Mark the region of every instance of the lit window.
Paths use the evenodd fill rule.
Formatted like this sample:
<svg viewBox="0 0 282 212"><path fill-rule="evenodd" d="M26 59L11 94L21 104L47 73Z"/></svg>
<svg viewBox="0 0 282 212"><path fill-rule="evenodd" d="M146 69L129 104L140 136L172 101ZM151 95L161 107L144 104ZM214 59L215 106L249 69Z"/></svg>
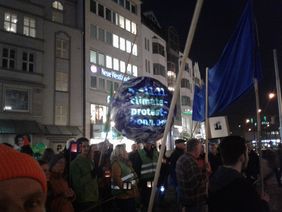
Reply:
<svg viewBox="0 0 282 212"><path fill-rule="evenodd" d="M52 21L59 22L59 23L63 23L63 6L60 2L56 1L55 0L52 4L53 11L52 12Z"/></svg>
<svg viewBox="0 0 282 212"><path fill-rule="evenodd" d="M120 37L120 50L125 51L125 39Z"/></svg>
<svg viewBox="0 0 282 212"><path fill-rule="evenodd" d="M134 44L133 45L132 51L133 55L137 56L137 46L138 45Z"/></svg>
<svg viewBox="0 0 282 212"><path fill-rule="evenodd" d="M125 19L125 23L126 29L127 31L131 32L131 21L127 19Z"/></svg>
<svg viewBox="0 0 282 212"><path fill-rule="evenodd" d="M126 52L129 53L131 52L131 42L127 40L126 41Z"/></svg>
<svg viewBox="0 0 282 212"><path fill-rule="evenodd" d="M113 45L115 48L119 48L119 37L115 34L113 34Z"/></svg>
<svg viewBox="0 0 282 212"><path fill-rule="evenodd" d="M63 7L62 3L61 3L58 1L54 1L52 4L52 6L53 8L58 10L63 11Z"/></svg>
<svg viewBox="0 0 282 212"><path fill-rule="evenodd" d="M69 57L69 42L66 40L60 38L56 38L56 57L58 57L68 59Z"/></svg>
<svg viewBox="0 0 282 212"><path fill-rule="evenodd" d="M127 66L127 74L130 74L128 75L132 74L132 66L133 65L129 64Z"/></svg>
<svg viewBox="0 0 282 212"><path fill-rule="evenodd" d="M133 22L131 22L131 33L136 34L137 32L137 28L135 23Z"/></svg>
<svg viewBox="0 0 282 212"><path fill-rule="evenodd" d="M98 53L98 65L105 66L105 56L102 54Z"/></svg>
<svg viewBox="0 0 282 212"><path fill-rule="evenodd" d="M56 91L64 91L64 92L68 91L68 73L62 72L57 71L56 74Z"/></svg>
<svg viewBox="0 0 282 212"><path fill-rule="evenodd" d="M4 68L11 69L15 69L16 53L14 49L7 48L3 48L2 53L2 67Z"/></svg>
<svg viewBox="0 0 282 212"><path fill-rule="evenodd" d="M30 99L28 89L21 89L5 88L4 91L4 106L3 110L6 111L27 112L29 111Z"/></svg>
<svg viewBox="0 0 282 212"><path fill-rule="evenodd" d="M22 69L23 71L32 72L34 71L34 54L25 52L23 52L22 63Z"/></svg>
<svg viewBox="0 0 282 212"><path fill-rule="evenodd" d="M137 77L138 75L138 70L137 66L133 65L132 68L132 72L133 76Z"/></svg>
<svg viewBox="0 0 282 212"><path fill-rule="evenodd" d="M95 51L91 50L90 51L90 62L96 64L97 62L97 53Z"/></svg>
<svg viewBox="0 0 282 212"><path fill-rule="evenodd" d="M9 13L5 13L4 16L5 16L4 20L5 18L4 23L4 29L7 31L16 33L17 31L17 15Z"/></svg>
<svg viewBox="0 0 282 212"><path fill-rule="evenodd" d="M125 62L124 61L120 61L120 71L123 73L125 73L125 68L126 70L125 66Z"/></svg>
<svg viewBox="0 0 282 212"><path fill-rule="evenodd" d="M113 61L113 69L119 71L119 60L116 58L114 58Z"/></svg>
<svg viewBox="0 0 282 212"><path fill-rule="evenodd" d="M35 19L27 17L24 17L24 23L23 34L27 36L35 37L36 35L36 24Z"/></svg>
<svg viewBox="0 0 282 212"><path fill-rule="evenodd" d="M119 15L119 26L124 29L125 27L125 21L123 16Z"/></svg>
<svg viewBox="0 0 282 212"><path fill-rule="evenodd" d="M106 67L112 69L112 57L107 55L106 58Z"/></svg>
<svg viewBox="0 0 282 212"><path fill-rule="evenodd" d="M67 123L67 107L63 105L56 105L55 108L55 124L58 125L66 125Z"/></svg>

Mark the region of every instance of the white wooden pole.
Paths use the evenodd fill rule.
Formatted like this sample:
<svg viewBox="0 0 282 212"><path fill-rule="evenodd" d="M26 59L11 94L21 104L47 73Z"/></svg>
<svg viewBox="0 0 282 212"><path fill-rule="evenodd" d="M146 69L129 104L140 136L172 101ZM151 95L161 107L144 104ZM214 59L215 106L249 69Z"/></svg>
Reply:
<svg viewBox="0 0 282 212"><path fill-rule="evenodd" d="M179 71L177 78L174 92L169 112L165 129L163 137L161 144L161 149L159 155L155 174L151 193L150 200L148 208L148 212L152 212L154 201L156 190L158 180L160 172L162 159L164 154L166 141L168 132L169 132L172 121L173 113L174 115L174 110L179 93L179 92L181 81L185 66L185 62L187 58L191 48L192 42L195 32L200 13L202 7L203 1L204 0L197 0L197 1L193 16L189 31L187 38L183 56L181 62L180 70Z"/></svg>
<svg viewBox="0 0 282 212"><path fill-rule="evenodd" d="M273 52L274 62L275 70L276 86L277 93L278 107L279 116L279 120L280 126L279 124L280 140L280 144L282 141L282 109L281 92L280 81L278 65L277 58L276 48L275 50L274 48Z"/></svg>

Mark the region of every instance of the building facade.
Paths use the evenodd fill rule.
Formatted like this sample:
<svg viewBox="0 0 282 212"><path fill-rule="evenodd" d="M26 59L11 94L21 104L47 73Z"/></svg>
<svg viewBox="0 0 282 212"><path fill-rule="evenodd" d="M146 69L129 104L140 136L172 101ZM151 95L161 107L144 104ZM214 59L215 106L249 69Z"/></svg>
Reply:
<svg viewBox="0 0 282 212"><path fill-rule="evenodd" d="M82 67L82 36L81 25L79 15L80 1L69 0L61 1L21 1L17 0L3 1L0 1L0 53L1 57L0 70L0 103L1 107L0 112L0 120L1 124L0 139L3 141L13 142L13 137L17 134L27 134L31 137L33 142L44 142L44 143L65 141L68 138L77 136L81 134L82 124L82 77L81 73Z"/></svg>

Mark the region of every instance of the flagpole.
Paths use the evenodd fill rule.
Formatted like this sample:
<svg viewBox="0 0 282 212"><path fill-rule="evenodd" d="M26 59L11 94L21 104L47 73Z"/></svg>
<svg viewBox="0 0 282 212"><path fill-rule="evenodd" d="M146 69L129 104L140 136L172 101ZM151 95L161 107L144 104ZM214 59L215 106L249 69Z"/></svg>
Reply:
<svg viewBox="0 0 282 212"><path fill-rule="evenodd" d="M208 144L209 134L209 130L208 109L209 104L208 97L209 93L208 95L208 80L209 82L208 75L208 66L206 69L206 81L205 85L206 83L205 99L205 129L206 139L205 141L206 151L205 157L205 161L208 165Z"/></svg>
<svg viewBox="0 0 282 212"><path fill-rule="evenodd" d="M260 165L260 169L261 187L261 192L264 193L263 173L262 158L262 151L261 134L261 121L259 109L260 109L259 102L258 86L258 82L256 78L254 78L254 85L255 93L256 103L256 107L257 125L257 140L259 156Z"/></svg>
<svg viewBox="0 0 282 212"><path fill-rule="evenodd" d="M280 140L280 144L282 141L282 108L281 91L280 82L279 71L277 57L277 53L275 48L273 51L274 62L275 70L276 86L277 93L278 107L279 116L279 120L280 126L279 124Z"/></svg>
<svg viewBox="0 0 282 212"><path fill-rule="evenodd" d="M168 132L169 132L170 126L172 122L172 118L174 114L174 110L179 93L182 76L184 71L186 58L188 57L191 47L197 24L202 6L204 0L197 0L196 6L194 12L190 27L185 46L183 57L182 57L180 69L177 78L175 88L172 99L167 120L163 137L161 144L161 149L159 155L155 174L153 183L152 188L149 205L148 208L148 212L152 212L156 189L157 184L160 172L162 159L164 154L166 141Z"/></svg>

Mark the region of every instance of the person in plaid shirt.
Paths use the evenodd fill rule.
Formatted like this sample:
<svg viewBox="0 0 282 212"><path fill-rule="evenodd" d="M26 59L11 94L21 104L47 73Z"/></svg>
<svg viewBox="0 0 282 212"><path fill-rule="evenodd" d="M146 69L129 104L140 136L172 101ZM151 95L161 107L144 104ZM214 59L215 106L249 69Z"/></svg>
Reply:
<svg viewBox="0 0 282 212"><path fill-rule="evenodd" d="M176 166L176 174L177 180L179 187L179 199L184 211L195 212L202 212L207 211L207 166L202 167L202 168L198 166L197 161L201 153L202 147L200 141L196 139L190 139L187 143L187 152L182 155L177 161Z"/></svg>

